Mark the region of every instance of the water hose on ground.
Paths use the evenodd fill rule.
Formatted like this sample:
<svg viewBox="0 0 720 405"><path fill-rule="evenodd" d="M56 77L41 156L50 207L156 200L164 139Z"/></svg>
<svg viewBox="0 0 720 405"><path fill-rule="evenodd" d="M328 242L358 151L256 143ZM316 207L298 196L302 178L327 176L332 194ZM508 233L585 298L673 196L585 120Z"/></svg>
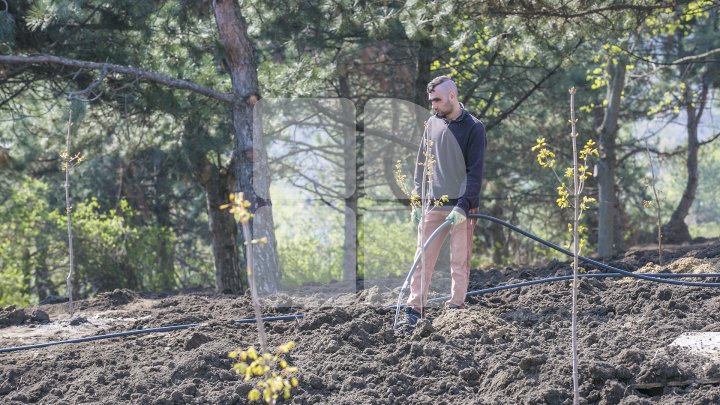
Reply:
<svg viewBox="0 0 720 405"><path fill-rule="evenodd" d="M650 281L688 286L719 287L720 283L704 282L692 282L673 280L667 280L671 278L696 277L702 278L709 277L720 277L720 274L713 273L707 274L694 274L660 273L650 275L625 271L579 255L580 260L602 269L614 272L612 273L581 274L577 277L585 278L633 277ZM134 330L75 339L4 348L0 348L1 353L47 347L56 345L77 343L149 333L162 332L192 328L202 326L202 323L195 323ZM478 218L497 223L551 248L572 257L571 252L506 222L484 214L469 214L468 218ZM467 296L479 295L492 292L551 282L573 279L573 275L548 278L499 286L467 292ZM411 268L402 285L395 309L395 319L392 327L396 328L403 295L407 289L420 256L416 255ZM435 230L424 244L422 248L427 248L434 238L450 225L450 221L446 221ZM274 321L298 319L304 318L303 314L283 316L264 317L262 321ZM248 318L233 321L233 323L239 324L256 322L255 318ZM446 300L450 297L445 296L431 299L427 302L434 302Z"/></svg>
<svg viewBox="0 0 720 405"><path fill-rule="evenodd" d="M505 290L546 283L568 280L572 280L574 275L568 275L564 276L559 276L510 284L471 291L470 290L465 296L472 296ZM652 277L675 278L703 278L716 277L720 278L720 273L707 273L703 274L683 273L654 273ZM586 274L579 274L578 278L623 278L628 276L618 273L590 273ZM448 295L434 298L426 300L429 302L441 302L452 298ZM639 275L644 273L635 273Z"/></svg>
<svg viewBox="0 0 720 405"><path fill-rule="evenodd" d="M420 258L420 253L419 250L416 254L410 271L406 277L402 286L398 297L397 304L395 310L395 316L393 326L395 330L399 316L399 312L401 307L401 301L404 293L408 288L412 276ZM423 244L423 249L427 249L427 248L434 238L443 230L450 225L450 221L446 221L436 229L429 237L427 241Z"/></svg>
<svg viewBox="0 0 720 405"><path fill-rule="evenodd" d="M143 334L147 333L164 332L198 327L204 325L203 323L193 323L152 328L140 329L127 331L67 340L20 346L4 348L0 348L0 353L4 353L16 351L40 348L58 345L79 343L105 339L115 338ZM273 321L302 319L305 316L299 313L295 315L265 317L261 319L266 322ZM232 323L237 324L256 323L256 318L233 320Z"/></svg>
<svg viewBox="0 0 720 405"><path fill-rule="evenodd" d="M579 260L601 269L613 272L614 273L588 274L583 274L578 277L594 277L598 278L617 277L631 277L655 282L687 286L712 287L720 287L720 283L712 282L698 282L674 280L670 278L691 277L716 277L720 275L716 274L680 274L662 273L649 275L641 273L635 273L617 268L583 256L578 256ZM545 240L529 232L523 230L507 222L485 214L469 214L467 218L474 218L483 219L494 222L555 250L572 257L573 253L566 249ZM506 289L510 289L525 286L570 279L574 276L560 276L496 287L468 292L467 295L478 295ZM398 297L393 328L397 327L402 298L416 267L418 258L416 257L401 289ZM427 248L432 240L438 235L439 231L451 224L446 220L428 239L422 247ZM435 302L450 298L446 296L431 299L427 302Z"/></svg>

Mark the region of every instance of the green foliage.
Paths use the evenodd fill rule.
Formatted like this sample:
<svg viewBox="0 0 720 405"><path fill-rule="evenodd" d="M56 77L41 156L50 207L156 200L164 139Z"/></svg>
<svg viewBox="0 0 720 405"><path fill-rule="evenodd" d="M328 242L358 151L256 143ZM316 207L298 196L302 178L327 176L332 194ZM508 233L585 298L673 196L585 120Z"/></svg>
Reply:
<svg viewBox="0 0 720 405"><path fill-rule="evenodd" d="M122 199L117 210L102 212L98 200L94 198L89 201L76 204L73 213L73 229L76 265L76 285L82 295L86 296L97 291L104 291L123 287L138 290L158 290L161 286L161 278L167 269L159 268L160 261L159 252L163 251L160 245L166 243L172 244L174 236L170 229L157 225L134 226L133 220L136 215L127 202ZM59 229L65 225L66 217L59 211L53 211L52 215Z"/></svg>
<svg viewBox="0 0 720 405"><path fill-rule="evenodd" d="M51 254L58 252L61 247L53 238L57 230L50 219L47 200L48 186L40 181L26 177L15 181L11 180L9 190L3 190L5 197L0 205L0 216L3 220L3 225L0 229L0 306L12 304L25 306L36 301L37 297L33 292L36 271L53 267Z"/></svg>
<svg viewBox="0 0 720 405"><path fill-rule="evenodd" d="M381 278L406 274L412 263L417 243L416 228L412 227L407 220L407 215L401 215L401 218L395 218L368 214L363 219L360 234L362 250L359 254L359 261L362 265L361 272L365 279Z"/></svg>
<svg viewBox="0 0 720 405"><path fill-rule="evenodd" d="M696 198L688 216L687 221L692 237L720 237L720 201L717 197L717 185L720 181L720 149L714 144L720 141L716 140L713 144L709 144L701 148L699 154L698 176L700 180L696 192ZM662 210L668 217L681 198L684 188L685 178L676 176L678 173L685 174L687 169L683 158L665 159L661 165L657 188L662 192Z"/></svg>
<svg viewBox="0 0 720 405"><path fill-rule="evenodd" d="M332 246L324 245L318 238L309 236L295 238L279 243L278 250L284 285L289 287L307 284L324 283L342 279L342 242L336 239Z"/></svg>
<svg viewBox="0 0 720 405"><path fill-rule="evenodd" d="M49 193L50 187L40 180L25 177L11 182L6 199L0 205L0 216L5 220L0 232L0 305L16 304L27 305L36 302L41 288L44 294L63 292L68 263L66 218L64 208L52 208L50 201L57 200ZM141 290L157 290L167 287L159 254L162 250L162 244L173 244L175 237L171 229L154 224L136 224L137 213L122 199L117 210L103 211L95 198L88 201L76 203L72 212L75 252L76 274L75 285L81 297L86 297L96 292L125 287Z"/></svg>
<svg viewBox="0 0 720 405"><path fill-rule="evenodd" d="M326 283L336 280L341 280L343 273L343 250L342 216L330 209L299 205L297 201L274 205L273 212L277 226L276 235L283 285L289 287L299 286L311 283ZM289 191L278 190L281 196ZM297 215L300 210L304 211L304 215Z"/></svg>

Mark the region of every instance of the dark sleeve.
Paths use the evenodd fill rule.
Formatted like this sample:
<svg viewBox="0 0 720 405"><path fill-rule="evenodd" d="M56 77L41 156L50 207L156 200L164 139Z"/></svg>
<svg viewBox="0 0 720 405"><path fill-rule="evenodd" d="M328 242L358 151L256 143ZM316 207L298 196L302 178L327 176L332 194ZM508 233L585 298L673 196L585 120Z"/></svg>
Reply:
<svg viewBox="0 0 720 405"><path fill-rule="evenodd" d="M468 144L466 168L466 186L464 195L458 199L457 207L462 209L466 216L472 207L474 208L479 205L479 199L483 175L485 153L487 142L485 127L481 122L477 122L471 131L470 138Z"/></svg>
<svg viewBox="0 0 720 405"><path fill-rule="evenodd" d="M414 186L413 193L420 196L422 188L421 189L422 183L423 171L424 167L425 157L423 151L425 147L425 133L422 138L420 146L417 154L415 167L414 178Z"/></svg>

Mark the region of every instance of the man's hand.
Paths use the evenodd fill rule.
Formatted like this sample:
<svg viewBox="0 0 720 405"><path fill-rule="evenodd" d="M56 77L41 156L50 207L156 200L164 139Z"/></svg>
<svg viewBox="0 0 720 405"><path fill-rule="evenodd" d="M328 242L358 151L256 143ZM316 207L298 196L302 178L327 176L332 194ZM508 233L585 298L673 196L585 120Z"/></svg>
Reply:
<svg viewBox="0 0 720 405"><path fill-rule="evenodd" d="M462 211L461 209L455 208L446 218L447 221L450 221L451 224L456 225L461 224L466 221L466 217Z"/></svg>
<svg viewBox="0 0 720 405"><path fill-rule="evenodd" d="M419 225L422 215L422 208L418 207L413 207L411 214L411 217L413 222L415 226Z"/></svg>

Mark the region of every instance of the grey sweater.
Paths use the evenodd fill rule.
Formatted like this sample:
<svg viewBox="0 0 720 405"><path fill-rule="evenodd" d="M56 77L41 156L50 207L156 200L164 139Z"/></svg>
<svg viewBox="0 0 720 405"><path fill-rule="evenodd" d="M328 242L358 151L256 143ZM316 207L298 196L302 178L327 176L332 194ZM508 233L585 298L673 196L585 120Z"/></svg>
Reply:
<svg viewBox="0 0 720 405"><path fill-rule="evenodd" d="M430 186L426 185L426 199L435 200L447 195L450 200L442 205L446 207L458 207L467 215L468 211L479 206L480 192L483 175L484 160L487 143L485 128L482 122L463 109L461 115L455 120L451 121L433 115L428 121L428 126L417 156L414 179L415 193L421 195L424 164L426 160L425 151L426 138L432 141L430 151L435 161L431 169L431 179Z"/></svg>

